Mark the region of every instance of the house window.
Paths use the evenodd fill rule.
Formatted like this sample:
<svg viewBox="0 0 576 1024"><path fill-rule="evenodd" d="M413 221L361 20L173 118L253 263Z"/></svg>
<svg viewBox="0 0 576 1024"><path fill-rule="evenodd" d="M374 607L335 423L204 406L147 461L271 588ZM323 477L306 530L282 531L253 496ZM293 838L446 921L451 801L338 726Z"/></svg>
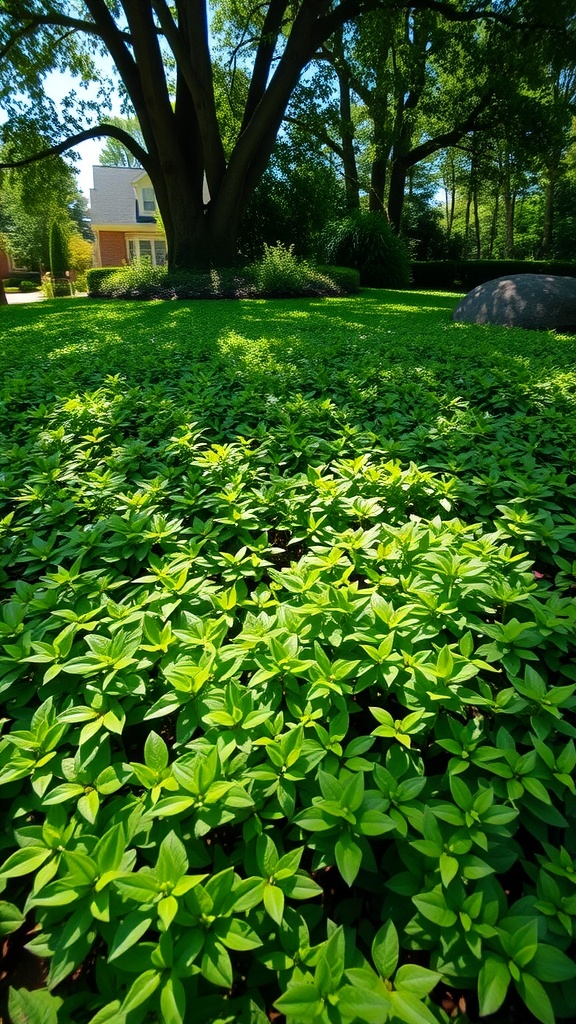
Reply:
<svg viewBox="0 0 576 1024"><path fill-rule="evenodd" d="M137 259L148 259L155 266L161 266L165 264L167 254L166 243L164 240L140 238L132 238L127 241L128 249L128 256L130 263Z"/></svg>
<svg viewBox="0 0 576 1024"><path fill-rule="evenodd" d="M143 239L139 239L139 255L141 259L149 259L152 263L152 244L151 240Z"/></svg>
<svg viewBox="0 0 576 1024"><path fill-rule="evenodd" d="M142 201L143 211L147 213L155 211L156 207L154 192L153 188L149 187L142 187Z"/></svg>
<svg viewBox="0 0 576 1024"><path fill-rule="evenodd" d="M162 240L154 240L154 261L157 266L163 266L166 262L166 254L167 256L166 243Z"/></svg>

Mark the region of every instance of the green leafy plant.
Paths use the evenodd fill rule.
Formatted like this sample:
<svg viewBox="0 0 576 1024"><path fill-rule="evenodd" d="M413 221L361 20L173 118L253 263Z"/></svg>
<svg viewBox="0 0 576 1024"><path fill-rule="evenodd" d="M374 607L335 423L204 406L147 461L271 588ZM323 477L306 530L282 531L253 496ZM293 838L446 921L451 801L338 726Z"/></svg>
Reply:
<svg viewBox="0 0 576 1024"><path fill-rule="evenodd" d="M380 214L358 211L348 215L345 219L327 225L321 238L321 250L323 258L328 262L352 267L360 271L363 286L397 288L408 287L410 278L410 268L408 252L403 241L394 234L385 216Z"/></svg>
<svg viewBox="0 0 576 1024"><path fill-rule="evenodd" d="M371 292L360 297L243 303L48 303L7 309L0 405L0 806L6 826L0 838L0 928L11 987L2 1014L60 1024L144 1024L145 1020L265 1023L272 1012L312 1024L447 1023L451 994L466 1002L468 1020L524 1012L545 1024L571 1020L575 995L574 780L576 757L573 571L574 341L539 337L452 324L447 297ZM29 991L12 972L24 943L42 971L43 987Z"/></svg>

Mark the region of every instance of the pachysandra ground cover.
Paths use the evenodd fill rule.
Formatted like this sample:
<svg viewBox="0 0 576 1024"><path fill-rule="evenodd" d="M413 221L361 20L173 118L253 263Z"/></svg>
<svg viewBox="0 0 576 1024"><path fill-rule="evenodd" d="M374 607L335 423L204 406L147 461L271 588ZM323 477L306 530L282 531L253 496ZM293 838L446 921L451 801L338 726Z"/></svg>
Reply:
<svg viewBox="0 0 576 1024"><path fill-rule="evenodd" d="M2 313L0 433L0 694L2 699L0 905L9 1011L14 1024L114 1024L216 1022L336 1024L464 1020L571 1020L575 998L574 929L576 914L576 687L575 340L569 337L450 323L456 296L372 291L354 299L130 304L79 301L13 308Z"/></svg>

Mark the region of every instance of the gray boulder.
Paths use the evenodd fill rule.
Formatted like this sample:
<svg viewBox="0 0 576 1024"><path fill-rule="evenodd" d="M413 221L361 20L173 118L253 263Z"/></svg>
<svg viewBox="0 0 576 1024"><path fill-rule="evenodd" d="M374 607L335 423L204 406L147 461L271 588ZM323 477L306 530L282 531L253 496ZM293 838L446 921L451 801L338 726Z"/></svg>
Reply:
<svg viewBox="0 0 576 1024"><path fill-rule="evenodd" d="M532 274L518 274L491 280L476 287L462 299L453 314L453 321L500 325L537 330L555 329L570 332L576 332L576 278Z"/></svg>

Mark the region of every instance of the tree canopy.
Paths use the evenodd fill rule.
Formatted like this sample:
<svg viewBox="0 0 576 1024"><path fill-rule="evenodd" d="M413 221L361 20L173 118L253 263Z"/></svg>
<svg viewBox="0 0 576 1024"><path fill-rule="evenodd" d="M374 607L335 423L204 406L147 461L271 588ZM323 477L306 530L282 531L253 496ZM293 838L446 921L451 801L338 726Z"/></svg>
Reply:
<svg viewBox="0 0 576 1024"><path fill-rule="evenodd" d="M552 8L541 0L498 0L490 6L470 0L335 0L276 0L256 6L220 0L209 9L216 16L211 33L206 0L77 0L2 0L0 7L0 100L9 118L6 133L22 142L22 159L33 158L24 128L33 119L42 123L51 140L48 152L60 153L86 139L106 136L123 145L151 176L167 237L170 266L178 268L210 262L233 263L241 218L267 166L288 105L305 69L328 41L337 39L342 27L372 11L429 12L437 18L455 24L499 24L512 34L544 30L547 38L565 39L573 30L572 0L559 0ZM84 98L80 89L58 107L47 100L43 87L46 71L66 67L83 82L101 80L97 64L104 54L113 62L128 107L138 119L143 143L114 121L98 116L109 86L102 82L98 100ZM235 109L220 101L227 90Z"/></svg>

